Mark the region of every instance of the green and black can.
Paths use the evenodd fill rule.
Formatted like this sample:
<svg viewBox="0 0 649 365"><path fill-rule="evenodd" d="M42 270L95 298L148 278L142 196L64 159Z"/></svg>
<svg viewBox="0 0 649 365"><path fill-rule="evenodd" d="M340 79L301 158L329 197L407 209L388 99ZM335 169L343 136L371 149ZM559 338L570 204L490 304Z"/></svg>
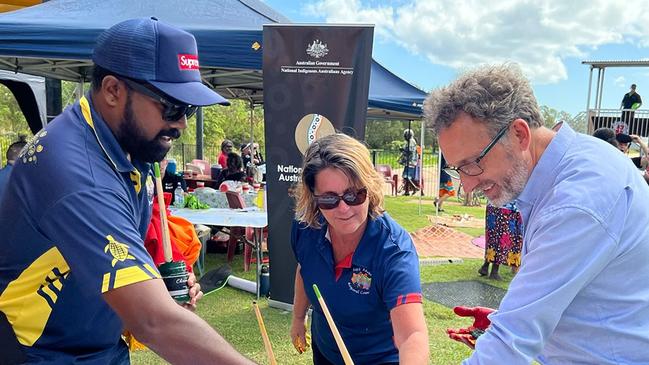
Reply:
<svg viewBox="0 0 649 365"><path fill-rule="evenodd" d="M187 283L189 276L185 263L181 261L165 262L158 267L159 271L168 291L174 300L180 303L185 303L190 300L189 293L189 288Z"/></svg>

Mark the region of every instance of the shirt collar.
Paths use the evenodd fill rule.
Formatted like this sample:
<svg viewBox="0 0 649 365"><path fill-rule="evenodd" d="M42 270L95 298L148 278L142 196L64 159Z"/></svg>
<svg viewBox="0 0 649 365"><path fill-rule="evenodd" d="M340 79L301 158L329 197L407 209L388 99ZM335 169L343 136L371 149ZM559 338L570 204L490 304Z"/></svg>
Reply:
<svg viewBox="0 0 649 365"><path fill-rule="evenodd" d="M534 168L527 182L523 191L516 200L516 204L520 211L523 221L526 222L532 208L543 193L547 192L551 185L556 180L558 173L558 167L561 160L567 151L570 145L573 144L577 134L570 126L564 123L551 141Z"/></svg>
<svg viewBox="0 0 649 365"><path fill-rule="evenodd" d="M96 111L93 106L90 92L81 98L79 104L81 115L84 120L94 133L97 140L104 152L118 172L123 173L135 170L135 168L128 158L112 131L100 115Z"/></svg>
<svg viewBox="0 0 649 365"><path fill-rule="evenodd" d="M381 229L381 223L379 218L372 218L368 216L367 224L364 232L354 252L351 262L352 265L366 266L368 261L371 257L373 252L365 248L366 245L375 245L377 240L376 237ZM327 248L331 246L331 241L328 224L324 218L322 218L322 229L323 233L320 234L320 238L318 241L319 250L325 259L330 256L332 266L336 264L333 260L331 249ZM331 252L331 254L327 256L326 252Z"/></svg>

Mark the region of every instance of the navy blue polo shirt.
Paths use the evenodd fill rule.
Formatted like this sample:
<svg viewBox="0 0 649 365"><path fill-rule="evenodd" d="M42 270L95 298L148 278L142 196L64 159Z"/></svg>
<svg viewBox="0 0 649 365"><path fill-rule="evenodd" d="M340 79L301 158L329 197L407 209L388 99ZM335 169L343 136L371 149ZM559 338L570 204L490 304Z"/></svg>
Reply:
<svg viewBox="0 0 649 365"><path fill-rule="evenodd" d="M121 320L102 298L102 293L134 283L160 277L142 242L150 219L150 194L152 187L148 164L129 161L108 126L93 109L85 97L70 107L37 134L28 144L16 162L0 208L0 310L6 314L31 363L125 364L129 362L127 349L120 336L122 329Z"/></svg>
<svg viewBox="0 0 649 365"><path fill-rule="evenodd" d="M327 224L317 230L294 221L292 231L291 244L300 267L306 293L313 308L311 331L313 340L326 359L336 364L344 363L312 287L314 283L318 285L320 291L354 362L360 364L376 364L399 361L398 352L394 344L392 324L390 318L390 310L400 305L422 301L418 257L411 236L385 212L375 219L369 219L364 234L351 259L351 264L339 271L337 280L332 247L326 236Z"/></svg>

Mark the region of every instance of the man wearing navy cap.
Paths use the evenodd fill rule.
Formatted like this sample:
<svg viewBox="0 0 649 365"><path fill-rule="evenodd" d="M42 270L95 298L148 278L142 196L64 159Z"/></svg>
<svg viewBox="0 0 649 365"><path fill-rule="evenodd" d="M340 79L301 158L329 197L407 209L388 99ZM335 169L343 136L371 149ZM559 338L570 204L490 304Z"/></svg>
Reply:
<svg viewBox="0 0 649 365"><path fill-rule="evenodd" d="M143 244L143 238L150 220L153 185L148 173L151 162L161 161L186 125L186 120L199 106L228 103L201 83L195 38L190 34L152 18L127 20L108 29L99 36L93 54L94 68L91 91L35 135L21 153L12 173L12 182L5 193L0 211L0 310L11 325L16 338L0 338L1 346L17 339L28 363L59 364L129 364L128 348L119 335L126 328L138 339L171 363L190 363L248 364L252 363L239 354L204 321L172 300ZM192 310L202 294L192 275L189 281L191 301L185 306Z"/></svg>

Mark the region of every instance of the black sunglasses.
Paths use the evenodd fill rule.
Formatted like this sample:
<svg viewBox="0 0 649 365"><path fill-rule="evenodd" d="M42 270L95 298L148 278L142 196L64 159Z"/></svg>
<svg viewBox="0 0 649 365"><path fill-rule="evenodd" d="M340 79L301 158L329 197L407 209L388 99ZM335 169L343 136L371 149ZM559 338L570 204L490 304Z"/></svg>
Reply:
<svg viewBox="0 0 649 365"><path fill-rule="evenodd" d="M363 188L355 191L351 190L347 191L341 195L339 195L332 193L327 193L320 195L314 195L316 203L319 209L328 210L336 208L342 199L349 206L356 206L364 203L367 197L367 188Z"/></svg>
<svg viewBox="0 0 649 365"><path fill-rule="evenodd" d="M125 82L128 87L155 100L164 107L162 116L165 121L174 122L179 120L184 116L188 119L196 113L198 107L196 106L184 104L176 104L171 102L165 97L148 88L146 85L127 78L120 78Z"/></svg>

